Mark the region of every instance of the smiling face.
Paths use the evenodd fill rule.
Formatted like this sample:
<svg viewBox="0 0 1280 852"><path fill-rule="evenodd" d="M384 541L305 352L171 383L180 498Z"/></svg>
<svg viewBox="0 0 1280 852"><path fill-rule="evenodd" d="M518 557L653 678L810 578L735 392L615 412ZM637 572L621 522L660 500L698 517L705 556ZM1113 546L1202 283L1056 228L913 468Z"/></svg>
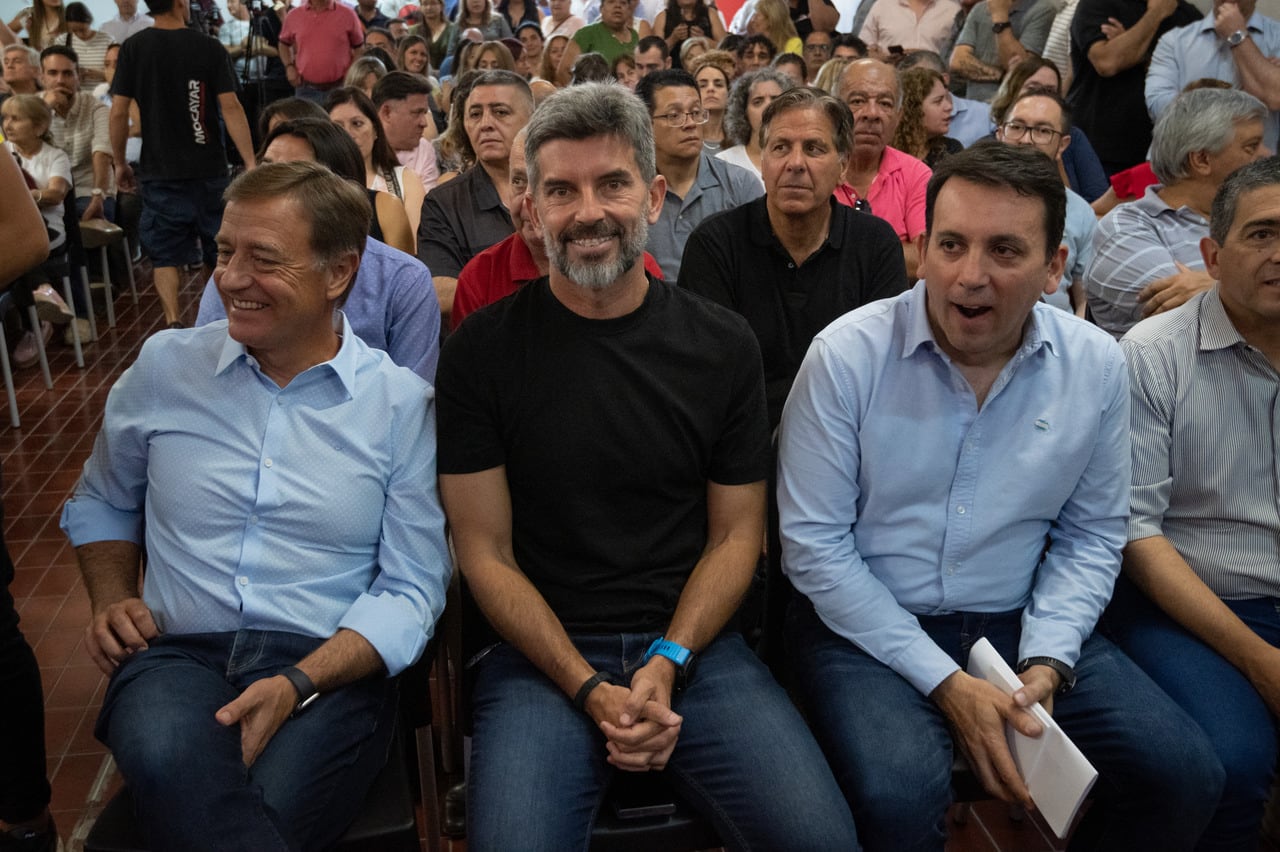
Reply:
<svg viewBox="0 0 1280 852"><path fill-rule="evenodd" d="M476 86L468 97L464 117L464 127L479 162L505 168L508 162L512 143L516 133L528 122L529 108L525 100L512 86Z"/></svg>
<svg viewBox="0 0 1280 852"><path fill-rule="evenodd" d="M840 97L850 109L854 119L854 136L855 154L879 157L894 134L900 115L897 78L894 70L889 66L874 60L860 60L850 65L841 77Z"/></svg>
<svg viewBox="0 0 1280 852"><path fill-rule="evenodd" d="M766 202L771 214L803 217L828 204L845 168L845 159L836 149L833 123L822 109L815 107L786 109L772 118L761 154L761 171L766 190Z"/></svg>
<svg viewBox="0 0 1280 852"><path fill-rule="evenodd" d="M422 44L415 42L405 49L404 56L404 70L415 74L426 74L429 62L429 54L427 48Z"/></svg>
<svg viewBox="0 0 1280 852"><path fill-rule="evenodd" d="M371 161L373 148L376 139L377 129L366 115L351 102L336 105L330 113L330 118L350 136L356 144L367 166Z"/></svg>
<svg viewBox="0 0 1280 852"><path fill-rule="evenodd" d="M940 80L935 80L933 88L922 102L922 123L927 136L931 138L946 135L949 130L953 111L953 99L946 87Z"/></svg>
<svg viewBox="0 0 1280 852"><path fill-rule="evenodd" d="M647 186L640 173L631 143L612 134L583 140L556 140L545 143L537 154L540 167L539 185L534 187L532 213L536 224L541 228L549 259L556 271L577 286L589 290L602 290L614 285L642 259L649 225L657 221L665 185L660 176Z"/></svg>
<svg viewBox="0 0 1280 852"><path fill-rule="evenodd" d="M1234 219L1221 246L1208 237L1201 242L1208 273L1219 280L1220 297L1233 324L1247 338L1255 331L1273 329L1280 325L1280 185L1271 184L1242 193L1237 202Z"/></svg>
<svg viewBox="0 0 1280 852"><path fill-rule="evenodd" d="M355 255L340 263L315 263L312 245L310 214L290 197L227 203L217 240L217 265L212 275L228 317L228 333L264 364L314 364L332 356L334 305L355 273Z"/></svg>
<svg viewBox="0 0 1280 852"><path fill-rule="evenodd" d="M949 179L939 191L934 204L931 232L921 237L919 274L926 280L928 319L937 344L957 365L992 368L1007 362L1021 342L1025 323L1040 295L1055 292L1065 264L1065 247L1048 252L1045 243L1045 206L1041 198L1022 196L1013 188L982 186L958 177Z"/></svg>
<svg viewBox="0 0 1280 852"><path fill-rule="evenodd" d="M695 76L703 108L709 111L724 111L727 102L728 92L728 80L724 73L717 67L708 65L701 68Z"/></svg>

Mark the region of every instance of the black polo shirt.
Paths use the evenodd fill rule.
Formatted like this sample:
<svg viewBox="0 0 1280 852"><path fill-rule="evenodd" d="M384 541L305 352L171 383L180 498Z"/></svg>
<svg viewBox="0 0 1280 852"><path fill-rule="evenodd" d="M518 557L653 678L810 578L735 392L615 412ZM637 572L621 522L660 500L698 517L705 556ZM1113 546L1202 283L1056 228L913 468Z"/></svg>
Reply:
<svg viewBox="0 0 1280 852"><path fill-rule="evenodd" d="M877 217L851 209L832 200L832 220L826 241L804 263L796 264L774 234L768 219L765 197L707 219L694 230L686 244L678 284L744 315L756 335L762 351L770 425L775 428L802 360L814 336L836 318L867 303L899 294L908 286L902 247L892 227Z"/></svg>

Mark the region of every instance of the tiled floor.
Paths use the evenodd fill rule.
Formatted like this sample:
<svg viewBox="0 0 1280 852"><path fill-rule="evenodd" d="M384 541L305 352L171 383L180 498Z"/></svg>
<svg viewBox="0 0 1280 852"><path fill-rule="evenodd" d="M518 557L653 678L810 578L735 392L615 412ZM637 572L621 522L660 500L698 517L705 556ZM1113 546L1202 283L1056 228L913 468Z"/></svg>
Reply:
<svg viewBox="0 0 1280 852"><path fill-rule="evenodd" d="M127 293L116 301L118 325L108 332L101 320L102 339L86 350L86 370L76 369L70 348L56 341L49 347L54 389L46 391L35 368L17 372L16 378L21 429L0 426L0 455L4 476L5 539L18 571L13 587L26 636L35 649L44 679L49 774L54 788L52 808L68 849L79 852L93 814L92 801L104 801L116 785L105 749L91 736L105 681L87 657L80 640L89 615L89 604L77 570L74 554L57 525L60 511L92 446L108 390L135 355L144 338L163 324L145 267L139 276L140 304L136 308ZM952 824L950 852L979 852L1052 849L1044 831L1032 819L1011 822L1003 806L991 802L979 804L966 824ZM192 320L202 283L193 277L183 289L185 316ZM460 852L466 844L455 841L440 848Z"/></svg>

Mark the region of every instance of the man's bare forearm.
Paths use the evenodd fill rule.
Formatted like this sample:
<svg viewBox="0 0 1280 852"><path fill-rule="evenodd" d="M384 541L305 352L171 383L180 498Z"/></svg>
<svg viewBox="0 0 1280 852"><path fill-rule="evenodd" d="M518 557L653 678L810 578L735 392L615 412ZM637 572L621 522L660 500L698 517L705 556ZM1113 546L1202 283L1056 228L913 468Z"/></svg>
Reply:
<svg viewBox="0 0 1280 852"><path fill-rule="evenodd" d="M363 636L354 630L340 629L334 635L296 665L311 679L319 692L329 692L374 674L386 671L382 658L372 644Z"/></svg>
<svg viewBox="0 0 1280 852"><path fill-rule="evenodd" d="M137 543L126 541L101 541L80 545L76 550L80 571L90 598L93 611L97 612L115 602L139 596L140 562L140 548Z"/></svg>

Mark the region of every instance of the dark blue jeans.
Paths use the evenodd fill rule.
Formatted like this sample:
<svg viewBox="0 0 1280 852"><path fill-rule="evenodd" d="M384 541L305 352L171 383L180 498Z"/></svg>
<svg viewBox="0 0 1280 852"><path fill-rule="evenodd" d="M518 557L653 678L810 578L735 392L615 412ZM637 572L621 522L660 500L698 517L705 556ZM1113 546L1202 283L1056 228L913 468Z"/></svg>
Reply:
<svg viewBox="0 0 1280 852"><path fill-rule="evenodd" d="M340 836L360 808L366 791L385 761L395 713L395 684L384 677L370 677L321 696L301 715L284 723L250 769L242 763L239 726L223 727L213 715L252 683L299 661L322 641L288 632L241 631L235 632L160 636L120 666L110 682L95 733L111 750L133 793L139 819L151 849L158 851L241 850L268 852L327 848Z"/></svg>
<svg viewBox="0 0 1280 852"><path fill-rule="evenodd" d="M860 838L868 850L943 850L945 838L944 816L951 801L952 736L943 713L905 679L826 627L802 598L792 607L788 627L791 650L812 723L853 811ZM1085 642L1076 669L1078 681L1072 692L1054 699L1054 717L1099 772L1092 805L1072 837L1071 849L1128 851L1191 849L1213 813L1224 781L1221 765L1199 727L1109 641L1096 634ZM1010 664L1016 663L1022 612L996 614L966 613L919 618L928 635L963 668L973 644L985 636Z"/></svg>
<svg viewBox="0 0 1280 852"><path fill-rule="evenodd" d="M1219 807L1196 849L1201 850L1256 850L1265 807L1275 775L1277 756L1277 722L1258 693L1238 669L1169 618L1128 581L1121 580L1104 623L1116 643L1204 729L1226 771L1226 784ZM1275 597L1224 602L1235 614L1269 644L1280 648L1280 602Z"/></svg>
<svg viewBox="0 0 1280 852"><path fill-rule="evenodd" d="M673 699L673 709L684 718L679 740L665 772L681 795L711 821L728 849L811 852L858 849L853 821L820 750L786 694L736 633L716 639L700 656L688 688ZM468 797L468 849L477 852L516 850L558 852L588 849L590 830L613 768L606 762L605 740L591 719L512 646L503 644L491 650L474 665L473 738ZM627 683L656 634L573 636L576 647L593 666Z"/></svg>

